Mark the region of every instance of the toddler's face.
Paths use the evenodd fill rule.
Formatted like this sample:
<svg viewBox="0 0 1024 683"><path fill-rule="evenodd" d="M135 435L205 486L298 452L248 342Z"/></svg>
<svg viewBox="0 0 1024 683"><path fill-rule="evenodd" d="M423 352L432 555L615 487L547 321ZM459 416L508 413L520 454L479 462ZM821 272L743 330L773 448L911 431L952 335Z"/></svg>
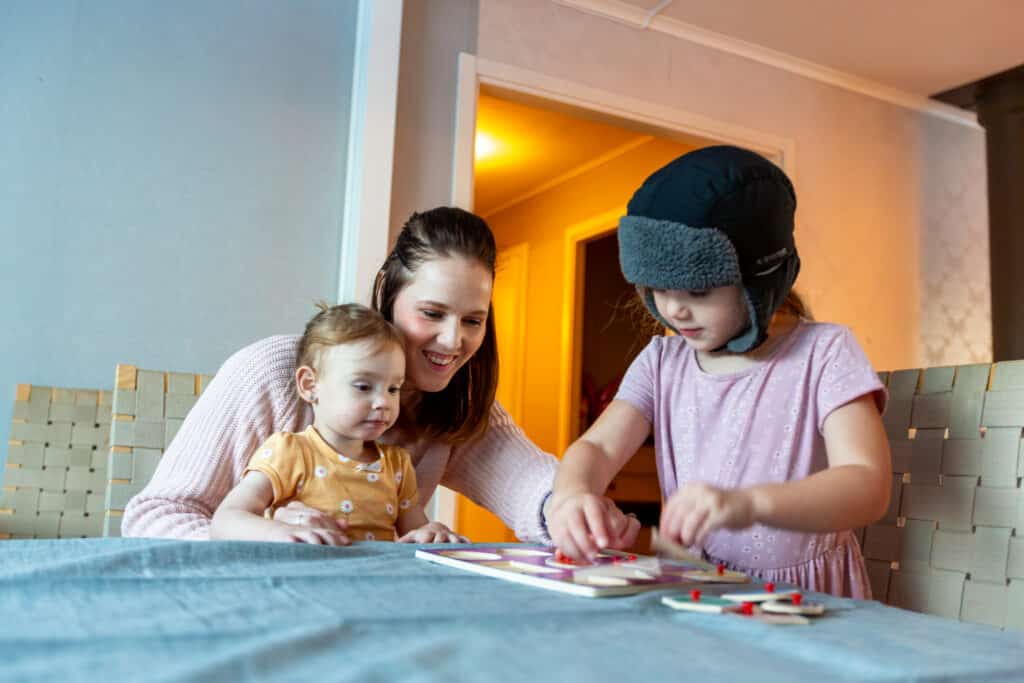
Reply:
<svg viewBox="0 0 1024 683"><path fill-rule="evenodd" d="M321 356L315 390L317 401L314 408L318 429L326 430L340 440L375 440L393 425L398 416L400 389L404 380L405 358L402 349L393 343L380 347L376 339L360 342L336 345L325 350Z"/></svg>
<svg viewBox="0 0 1024 683"><path fill-rule="evenodd" d="M651 290L660 315L675 327L688 344L698 351L711 351L724 345L748 326L749 319L741 288L735 285L700 291L684 290Z"/></svg>

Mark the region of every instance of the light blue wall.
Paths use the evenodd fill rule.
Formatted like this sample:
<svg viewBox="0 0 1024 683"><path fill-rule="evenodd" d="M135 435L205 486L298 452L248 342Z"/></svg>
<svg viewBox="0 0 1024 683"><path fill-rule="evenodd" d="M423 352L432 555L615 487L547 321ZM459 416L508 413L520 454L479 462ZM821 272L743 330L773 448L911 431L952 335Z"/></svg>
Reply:
<svg viewBox="0 0 1024 683"><path fill-rule="evenodd" d="M46 0L5 0L0 8L0 462L4 461L16 383L110 389L118 361L147 368L213 373L232 351L265 335L300 331L318 298L336 297L357 3L353 0Z"/></svg>

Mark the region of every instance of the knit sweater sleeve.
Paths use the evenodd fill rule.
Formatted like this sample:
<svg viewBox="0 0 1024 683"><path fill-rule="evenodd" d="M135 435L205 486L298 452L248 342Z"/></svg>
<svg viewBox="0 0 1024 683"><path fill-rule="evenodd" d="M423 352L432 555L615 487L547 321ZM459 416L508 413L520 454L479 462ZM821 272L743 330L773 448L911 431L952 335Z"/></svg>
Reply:
<svg viewBox="0 0 1024 683"><path fill-rule="evenodd" d="M187 415L181 427L163 455L151 480L126 506L122 523L122 534L128 536L204 540L209 538L210 520L218 505L239 480L254 449L277 431L300 431L312 418L299 398L293 381L298 337L278 336L259 341L237 352L224 363Z"/></svg>
<svg viewBox="0 0 1024 683"><path fill-rule="evenodd" d="M541 510L541 506L551 490L558 463L555 457L542 451L526 437L522 430L496 401L491 412L488 430L478 438L453 449L441 483L464 495L501 518L520 540L549 542Z"/></svg>

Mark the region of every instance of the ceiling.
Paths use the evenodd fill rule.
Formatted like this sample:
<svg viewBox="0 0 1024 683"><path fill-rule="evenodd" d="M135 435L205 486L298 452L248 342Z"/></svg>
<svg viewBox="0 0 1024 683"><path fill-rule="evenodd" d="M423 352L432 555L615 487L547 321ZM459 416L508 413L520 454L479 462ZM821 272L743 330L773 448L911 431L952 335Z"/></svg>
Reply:
<svg viewBox="0 0 1024 683"><path fill-rule="evenodd" d="M1024 64L1024 0L673 0L657 14L659 20L682 22L917 96L927 97ZM549 110L550 102L543 108L499 90L483 87L478 104L478 133L474 193L474 209L484 217L529 197L651 139L645 130L624 128L579 112ZM628 8L645 12L660 4L658 0L553 0L582 9ZM495 147L488 154L488 141Z"/></svg>
<svg viewBox="0 0 1024 683"><path fill-rule="evenodd" d="M1024 0L673 0L657 16L693 25L916 95L929 96L1024 64ZM621 4L648 11L659 4L659 0L619 0L602 4Z"/></svg>

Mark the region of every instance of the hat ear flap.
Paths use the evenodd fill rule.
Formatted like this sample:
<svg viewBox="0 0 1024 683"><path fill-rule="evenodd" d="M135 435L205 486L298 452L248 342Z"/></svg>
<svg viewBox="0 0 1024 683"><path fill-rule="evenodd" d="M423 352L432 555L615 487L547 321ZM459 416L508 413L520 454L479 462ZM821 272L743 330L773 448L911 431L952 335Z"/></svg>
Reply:
<svg viewBox="0 0 1024 683"><path fill-rule="evenodd" d="M767 329L773 315L783 303L790 292L800 270L800 260L795 251L779 268L768 275L757 279L755 284L744 284L743 289L744 300L747 307L750 324L746 329L726 344L728 350L737 353L746 353L760 346L767 337Z"/></svg>

